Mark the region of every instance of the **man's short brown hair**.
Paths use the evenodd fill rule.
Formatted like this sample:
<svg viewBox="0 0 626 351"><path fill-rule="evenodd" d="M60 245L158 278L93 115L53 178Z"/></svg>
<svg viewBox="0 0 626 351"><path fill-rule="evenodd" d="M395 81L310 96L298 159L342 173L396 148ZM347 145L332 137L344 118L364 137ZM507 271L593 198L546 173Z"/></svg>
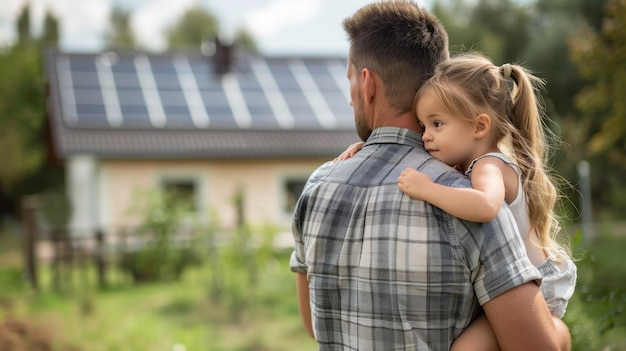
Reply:
<svg viewBox="0 0 626 351"><path fill-rule="evenodd" d="M401 0L376 2L365 6L343 21L343 26L349 37L351 62L359 72L364 68L372 70L380 76L386 87L385 93L391 104L401 112L413 111L413 97L423 82L432 76L436 65L449 57L447 32L435 16L411 1Z"/></svg>

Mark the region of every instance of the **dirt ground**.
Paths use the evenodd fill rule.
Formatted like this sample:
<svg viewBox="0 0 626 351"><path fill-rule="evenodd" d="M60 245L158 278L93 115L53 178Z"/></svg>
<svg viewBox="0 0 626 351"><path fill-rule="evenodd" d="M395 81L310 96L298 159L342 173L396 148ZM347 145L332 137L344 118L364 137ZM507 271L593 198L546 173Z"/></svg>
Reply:
<svg viewBox="0 0 626 351"><path fill-rule="evenodd" d="M55 338L55 333L62 334L62 325L45 324L41 321L30 320L15 317L12 300L7 298L0 298L0 351L81 351L80 349L67 346Z"/></svg>
<svg viewBox="0 0 626 351"><path fill-rule="evenodd" d="M12 319L7 319L0 323L0 350L15 351L24 351L31 350L44 351L53 350L49 337L44 332L33 327L26 322L17 320L10 318Z"/></svg>

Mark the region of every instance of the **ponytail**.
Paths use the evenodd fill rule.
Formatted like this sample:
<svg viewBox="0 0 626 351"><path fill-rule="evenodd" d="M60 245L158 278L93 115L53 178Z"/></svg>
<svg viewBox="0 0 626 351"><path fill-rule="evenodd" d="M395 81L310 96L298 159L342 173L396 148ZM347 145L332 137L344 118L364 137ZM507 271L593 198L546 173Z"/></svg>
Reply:
<svg viewBox="0 0 626 351"><path fill-rule="evenodd" d="M530 221L535 228L541 244L550 256L556 259L564 258L564 251L568 256L570 252L560 245L560 226L558 218L554 210L558 199L558 187L549 167L550 147L548 136L554 141L558 141L558 137L550 131L544 123L545 116L543 106L539 100L540 94L539 90L545 87L545 81L533 75L526 69L519 65L504 64L501 69L504 80L509 71L513 86L510 96L510 120L513 127L511 138L513 158L521 169L523 190L526 195L528 203Z"/></svg>

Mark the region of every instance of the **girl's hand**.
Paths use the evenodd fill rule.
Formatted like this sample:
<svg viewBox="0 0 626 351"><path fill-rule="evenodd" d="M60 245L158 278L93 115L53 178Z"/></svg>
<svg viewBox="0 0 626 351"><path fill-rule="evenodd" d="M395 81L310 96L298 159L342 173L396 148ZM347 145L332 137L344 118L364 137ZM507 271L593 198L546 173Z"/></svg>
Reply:
<svg viewBox="0 0 626 351"><path fill-rule="evenodd" d="M364 144L364 142L356 142L348 147L344 152L334 159L334 162L345 160L350 158L354 156L357 152L361 150Z"/></svg>
<svg viewBox="0 0 626 351"><path fill-rule="evenodd" d="M414 199L423 200L422 193L424 187L432 183L432 181L429 176L416 170L412 168L407 168L403 170L398 179L398 188L405 193Z"/></svg>

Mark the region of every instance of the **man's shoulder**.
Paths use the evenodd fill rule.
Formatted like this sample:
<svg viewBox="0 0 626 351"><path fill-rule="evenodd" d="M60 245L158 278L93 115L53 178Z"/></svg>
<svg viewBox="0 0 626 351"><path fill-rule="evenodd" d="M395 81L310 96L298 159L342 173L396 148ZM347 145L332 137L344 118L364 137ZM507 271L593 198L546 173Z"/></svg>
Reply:
<svg viewBox="0 0 626 351"><path fill-rule="evenodd" d="M315 181L320 179L326 176L331 173L334 168L337 164L337 162L332 161L328 161L321 165L312 172L309 178L309 181Z"/></svg>
<svg viewBox="0 0 626 351"><path fill-rule="evenodd" d="M338 162L328 161L317 168L311 173L305 185L304 192L328 176L332 171Z"/></svg>
<svg viewBox="0 0 626 351"><path fill-rule="evenodd" d="M471 187L471 181L466 175L451 167L431 157L424 162L417 170L426 174L436 183L450 187L469 188Z"/></svg>
<svg viewBox="0 0 626 351"><path fill-rule="evenodd" d="M433 181L439 184L451 187L466 188L471 188L471 183L470 178L458 171L453 169L449 169L444 172L440 173L438 177L437 177Z"/></svg>

